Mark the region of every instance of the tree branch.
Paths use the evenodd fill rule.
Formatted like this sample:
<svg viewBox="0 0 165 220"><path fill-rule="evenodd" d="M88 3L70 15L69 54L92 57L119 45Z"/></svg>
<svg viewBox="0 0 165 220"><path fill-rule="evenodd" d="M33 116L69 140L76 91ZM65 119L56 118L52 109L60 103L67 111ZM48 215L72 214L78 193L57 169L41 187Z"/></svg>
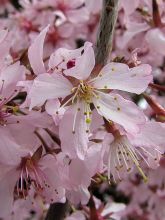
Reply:
<svg viewBox="0 0 165 220"><path fill-rule="evenodd" d="M49 209L46 217L45 220L64 220L65 216L66 218L66 213L70 212L69 211L69 205L68 201L65 203L55 203L49 206L51 207Z"/></svg>
<svg viewBox="0 0 165 220"><path fill-rule="evenodd" d="M107 61L109 57L109 55L112 49L113 37L114 31L118 13L118 1L120 0L103 0L103 7L100 22L100 26L99 28L97 40L95 53L96 57L96 66L98 65L103 66Z"/></svg>

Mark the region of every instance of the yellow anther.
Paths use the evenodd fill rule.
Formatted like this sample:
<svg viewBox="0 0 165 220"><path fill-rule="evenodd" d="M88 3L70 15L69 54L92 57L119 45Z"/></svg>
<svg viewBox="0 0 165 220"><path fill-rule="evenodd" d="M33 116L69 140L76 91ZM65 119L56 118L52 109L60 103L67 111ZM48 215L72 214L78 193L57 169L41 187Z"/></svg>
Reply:
<svg viewBox="0 0 165 220"><path fill-rule="evenodd" d="M91 123L91 119L90 118L86 118L86 123L89 124Z"/></svg>
<svg viewBox="0 0 165 220"><path fill-rule="evenodd" d="M20 107L16 106L14 107L13 108L13 112L15 113L20 109L18 108Z"/></svg>

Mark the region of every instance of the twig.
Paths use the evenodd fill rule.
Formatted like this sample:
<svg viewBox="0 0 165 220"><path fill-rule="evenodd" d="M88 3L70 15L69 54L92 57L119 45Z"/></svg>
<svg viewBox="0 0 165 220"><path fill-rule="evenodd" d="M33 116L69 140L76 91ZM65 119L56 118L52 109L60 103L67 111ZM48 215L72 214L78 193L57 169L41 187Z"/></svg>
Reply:
<svg viewBox="0 0 165 220"><path fill-rule="evenodd" d="M151 83L148 85L152 88L162 92L165 92L165 86L160 85L152 83Z"/></svg>
<svg viewBox="0 0 165 220"><path fill-rule="evenodd" d="M153 22L155 27L161 27L162 25L160 14L158 5L157 0L152 0L152 4L153 16Z"/></svg>
<svg viewBox="0 0 165 220"><path fill-rule="evenodd" d="M103 0L103 7L100 22L100 26L99 28L97 40L95 52L96 58L96 66L98 65L103 66L107 61L109 57L109 55L112 49L113 37L114 31L118 13L118 0Z"/></svg>
<svg viewBox="0 0 165 220"><path fill-rule="evenodd" d="M68 213L70 208L68 201L65 203L55 203L49 206L51 207L49 209L46 217L45 220L64 220L66 213Z"/></svg>
<svg viewBox="0 0 165 220"><path fill-rule="evenodd" d="M92 194L89 201L90 213L90 220L99 220L100 219L99 214L97 211L94 200L93 201L93 197Z"/></svg>
<svg viewBox="0 0 165 220"><path fill-rule="evenodd" d="M155 101L157 100L155 100L150 96L146 94L143 94L144 97L147 102L156 114L159 115L165 116L165 111L164 107L160 105L160 104Z"/></svg>
<svg viewBox="0 0 165 220"><path fill-rule="evenodd" d="M55 135L52 131L47 128L45 130L56 144L60 146L61 146L61 142L59 138L57 138L59 137Z"/></svg>

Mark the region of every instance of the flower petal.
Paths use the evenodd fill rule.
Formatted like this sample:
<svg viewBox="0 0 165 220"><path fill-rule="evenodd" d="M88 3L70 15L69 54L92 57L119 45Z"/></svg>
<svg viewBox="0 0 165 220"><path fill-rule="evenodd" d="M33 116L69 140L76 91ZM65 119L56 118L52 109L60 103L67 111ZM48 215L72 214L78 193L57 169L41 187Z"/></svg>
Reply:
<svg viewBox="0 0 165 220"><path fill-rule="evenodd" d="M50 57L49 61L49 65L48 63L50 70L51 68L54 69L57 65L58 69L67 69L67 64L69 60L73 60L78 57L81 56L81 53L83 49L83 47L73 50L68 49L64 48L60 48L55 51Z"/></svg>
<svg viewBox="0 0 165 220"><path fill-rule="evenodd" d="M125 99L119 95L115 94L105 94L100 92L99 95L99 99L93 99L94 104L99 114L106 118L108 120L112 120L112 121L121 125L125 128L126 131L133 134L139 132L140 128L141 125L145 123L145 117L142 111L132 102Z"/></svg>
<svg viewBox="0 0 165 220"><path fill-rule="evenodd" d="M78 8L80 9L73 10L69 10L66 14L68 18L68 21L74 24L86 22L89 20L89 13L87 9L85 8Z"/></svg>
<svg viewBox="0 0 165 220"><path fill-rule="evenodd" d="M66 154L72 158L74 158L78 156L80 159L84 160L88 147L88 134L86 131L86 124L84 116L83 108L80 109L83 109L79 111L77 106L75 105L67 110L64 115L63 119L61 121L59 131L61 143L62 151Z"/></svg>
<svg viewBox="0 0 165 220"><path fill-rule="evenodd" d="M0 76L0 88L3 88L1 92L1 96L7 98L13 94L14 95L16 95L18 93L14 90L16 90L16 86L18 81L26 79L25 78L26 68L22 65L20 65L20 62L17 62L13 64L6 67L7 68L2 69Z"/></svg>
<svg viewBox="0 0 165 220"><path fill-rule="evenodd" d="M84 52L82 56L78 57L75 61L75 66L72 68L68 69L64 71L64 74L68 76L72 76L78 79L83 80L87 79L91 73L94 67L95 63L95 58L94 51L91 44L89 43L84 46Z"/></svg>
<svg viewBox="0 0 165 220"><path fill-rule="evenodd" d="M143 126L140 133L138 133L135 137L135 138L130 140L132 144L134 144L136 146L153 147L163 146L162 147L163 152L165 150L164 146L165 147L164 141L165 127L162 126L162 123L157 122L153 121L148 121Z"/></svg>
<svg viewBox="0 0 165 220"><path fill-rule="evenodd" d="M36 38L32 44L29 48L28 52L28 56L31 66L33 70L36 75L46 72L43 60L43 51L44 41L49 28L49 24L46 28L41 31L41 32Z"/></svg>
<svg viewBox="0 0 165 220"><path fill-rule="evenodd" d="M160 29L156 28L154 29L152 29L148 31L145 37L146 40L150 47L151 48L156 52L162 55L163 57L165 54L165 35Z"/></svg>
<svg viewBox="0 0 165 220"><path fill-rule="evenodd" d="M20 158L26 155L27 155L27 151L21 148L20 147L15 141L10 132L9 129L6 129L0 128L1 139L0 142L0 156L1 154L0 160L0 164L3 164L11 166L16 166L17 163L18 165L21 159Z"/></svg>
<svg viewBox="0 0 165 220"><path fill-rule="evenodd" d="M115 89L134 93L139 94L145 91L148 85L152 80L151 70L152 72L151 66L147 64L143 64L139 66L129 69L129 68L126 64L114 63L110 63L105 66L101 71L100 76L93 80L93 86L98 89Z"/></svg>
<svg viewBox="0 0 165 220"><path fill-rule="evenodd" d="M9 215L12 210L14 198L13 197L14 188L19 174L17 170L16 172L16 169L11 169L10 171L6 173L4 177L0 180L0 216L1 218L5 218L8 214Z"/></svg>
<svg viewBox="0 0 165 220"><path fill-rule="evenodd" d="M143 32L149 29L150 28L148 24L144 22L145 23L129 22L127 24L127 29L122 37L119 37L118 41L117 42L117 46L121 49L125 48L131 39L138 34Z"/></svg>
<svg viewBox="0 0 165 220"><path fill-rule="evenodd" d="M62 98L70 94L71 92L72 87L73 87L71 83L64 77L62 75L54 74L51 75L47 73L43 74L41 74L37 77L36 77L34 81L31 89L28 95L31 101L30 108L31 109L35 106L41 106L46 100L58 98Z"/></svg>

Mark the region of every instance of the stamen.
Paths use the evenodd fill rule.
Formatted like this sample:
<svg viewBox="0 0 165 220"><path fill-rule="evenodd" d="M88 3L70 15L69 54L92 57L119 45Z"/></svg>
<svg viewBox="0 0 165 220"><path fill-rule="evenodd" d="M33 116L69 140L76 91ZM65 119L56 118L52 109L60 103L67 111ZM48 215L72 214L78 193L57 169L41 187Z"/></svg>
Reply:
<svg viewBox="0 0 165 220"><path fill-rule="evenodd" d="M120 145L119 143L119 148L121 152L121 154L122 156L127 169L128 171L130 168L127 163L125 157L124 152L123 154L124 146L123 149Z"/></svg>
<svg viewBox="0 0 165 220"><path fill-rule="evenodd" d="M120 167L121 165L121 163L119 157L118 149L116 147L116 153L119 165Z"/></svg>
<svg viewBox="0 0 165 220"><path fill-rule="evenodd" d="M136 151L145 162L146 163L149 168L150 166L147 160L146 159L137 148Z"/></svg>
<svg viewBox="0 0 165 220"><path fill-rule="evenodd" d="M80 110L78 109L81 109L77 107L76 110L73 121L72 133L75 134L75 127L76 123L77 115ZM77 105L78 107L78 104Z"/></svg>
<svg viewBox="0 0 165 220"><path fill-rule="evenodd" d="M68 103L72 101L72 96L71 98L67 100L64 104L60 106L60 108L64 108L67 104L70 104ZM57 113L55 114L58 114L59 110L55 112Z"/></svg>
<svg viewBox="0 0 165 220"><path fill-rule="evenodd" d="M110 173L111 167L110 169L111 165L110 167L111 163L111 146L109 146L109 150L108 157L109 155L108 160L108 181L111 181L110 180L110 175L111 171ZM109 182L109 183L110 183L111 182Z"/></svg>
<svg viewBox="0 0 165 220"><path fill-rule="evenodd" d="M2 80L2 86L1 84L0 95L3 91L4 85L5 80Z"/></svg>
<svg viewBox="0 0 165 220"><path fill-rule="evenodd" d="M40 168L35 165L33 160L31 160L33 159L28 157L26 158L22 158L22 161L20 165L21 167L20 177L18 181L16 182L16 186L15 191L16 189L17 196L26 199L28 191L29 191L31 185L33 187L35 191L40 193L44 188L43 186L45 185L46 186L49 188L50 187L46 182L46 178L44 174Z"/></svg>
<svg viewBox="0 0 165 220"><path fill-rule="evenodd" d="M140 166L139 163L136 158L134 154L130 148L129 147L128 145L128 152L130 155L132 159L136 166L143 178L144 182L147 182L148 180L146 176Z"/></svg>
<svg viewBox="0 0 165 220"><path fill-rule="evenodd" d="M156 157L153 155L148 151L142 147L140 147L142 150L154 159Z"/></svg>

